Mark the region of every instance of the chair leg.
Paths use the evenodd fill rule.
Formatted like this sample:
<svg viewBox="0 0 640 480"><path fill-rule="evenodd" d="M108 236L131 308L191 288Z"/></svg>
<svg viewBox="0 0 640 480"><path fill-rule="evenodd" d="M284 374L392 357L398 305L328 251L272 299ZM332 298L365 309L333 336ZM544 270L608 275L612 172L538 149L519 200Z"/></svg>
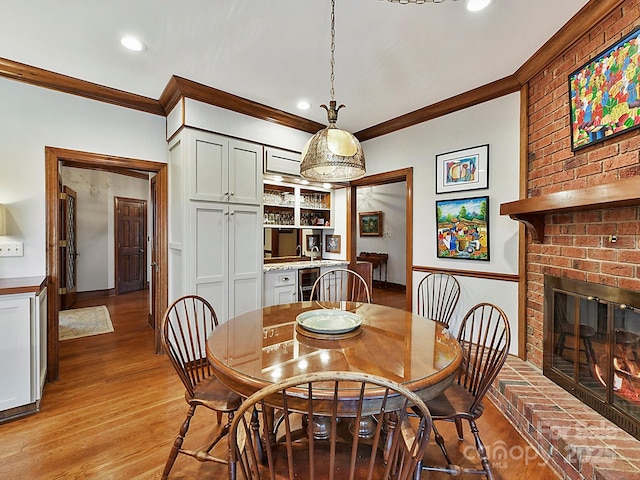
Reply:
<svg viewBox="0 0 640 480"><path fill-rule="evenodd" d="M191 419L195 412L196 406L192 405L189 409L185 420L182 425L179 433L175 440L172 448L164 468L161 478L162 480L166 480L174 464L178 454L180 450L186 434L189 428Z"/></svg>
<svg viewBox="0 0 640 480"><path fill-rule="evenodd" d="M222 415L224 414L220 411L218 411L216 412L217 416L217 424L220 425L222 420Z"/></svg>
<svg viewBox="0 0 640 480"><path fill-rule="evenodd" d="M455 418L454 421L455 423L459 441L463 441L464 440L463 433L463 429L462 422L460 418Z"/></svg>
<svg viewBox="0 0 640 480"><path fill-rule="evenodd" d="M213 448L218 444L221 439L228 435L233 418L234 414L233 412L228 412L228 419L227 423L223 426L217 436L213 440L210 444L205 451L206 451L207 456ZM216 412L221 415L223 413L218 411Z"/></svg>
<svg viewBox="0 0 640 480"><path fill-rule="evenodd" d="M435 426L433 423L432 428L434 436L436 442L440 448L447 463L447 465L452 465L452 462L445 447L445 444L443 436L440 433Z"/></svg>
<svg viewBox="0 0 640 480"><path fill-rule="evenodd" d="M483 443L480 438L479 431L476 424L474 420L469 419L470 428L475 438L476 448L480 457L482 463L483 469L486 473L487 479L490 480L494 480L494 478L490 466L485 447Z"/></svg>

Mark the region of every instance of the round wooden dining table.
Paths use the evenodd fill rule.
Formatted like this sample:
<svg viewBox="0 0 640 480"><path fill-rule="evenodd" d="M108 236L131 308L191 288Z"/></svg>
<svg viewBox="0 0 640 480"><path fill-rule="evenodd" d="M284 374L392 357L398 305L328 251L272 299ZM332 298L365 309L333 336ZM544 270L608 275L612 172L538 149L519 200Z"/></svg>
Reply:
<svg viewBox="0 0 640 480"><path fill-rule="evenodd" d="M462 350L456 339L442 324L407 311L377 304L343 302L335 304L313 301L306 301L265 307L236 316L221 324L212 332L207 341L207 355L220 381L232 390L245 397L281 379L301 374L333 370L362 372L384 377L399 383L415 392L425 400L435 397L453 382L462 360ZM335 334L307 330L299 325L297 318L306 311L339 309L357 314L362 324L352 331Z"/></svg>

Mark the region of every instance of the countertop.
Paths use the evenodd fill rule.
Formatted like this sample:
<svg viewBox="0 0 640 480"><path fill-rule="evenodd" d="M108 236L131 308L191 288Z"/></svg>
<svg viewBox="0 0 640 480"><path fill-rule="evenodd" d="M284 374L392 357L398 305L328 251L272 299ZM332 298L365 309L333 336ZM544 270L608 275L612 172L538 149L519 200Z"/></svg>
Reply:
<svg viewBox="0 0 640 480"><path fill-rule="evenodd" d="M350 263L345 260L328 260L322 259L322 260L276 263L264 264L263 269L264 272L287 270L296 270L304 268L335 266L335 267L348 265Z"/></svg>
<svg viewBox="0 0 640 480"><path fill-rule="evenodd" d="M46 285L47 278L43 276L39 276L37 277L28 277L6 278L0 279L0 295L28 293L34 293L39 294Z"/></svg>

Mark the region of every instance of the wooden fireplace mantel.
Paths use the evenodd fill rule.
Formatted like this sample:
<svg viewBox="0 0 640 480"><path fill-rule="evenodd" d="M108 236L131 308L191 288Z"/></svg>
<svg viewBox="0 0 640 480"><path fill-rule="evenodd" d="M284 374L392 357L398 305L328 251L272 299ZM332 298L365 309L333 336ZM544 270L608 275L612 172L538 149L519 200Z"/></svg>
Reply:
<svg viewBox="0 0 640 480"><path fill-rule="evenodd" d="M529 228L534 242L542 242L544 238L544 216L548 214L640 205L640 177L630 177L616 182L557 192L537 197L532 197L501 204L500 209L500 215L508 215L513 219L523 223Z"/></svg>

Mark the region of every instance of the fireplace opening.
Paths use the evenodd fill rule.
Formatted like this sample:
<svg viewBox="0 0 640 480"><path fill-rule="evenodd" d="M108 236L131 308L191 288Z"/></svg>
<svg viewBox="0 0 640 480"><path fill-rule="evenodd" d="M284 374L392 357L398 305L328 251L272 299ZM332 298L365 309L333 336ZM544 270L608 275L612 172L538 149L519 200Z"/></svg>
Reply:
<svg viewBox="0 0 640 480"><path fill-rule="evenodd" d="M603 285L555 277L545 275L543 369L544 375L640 440L640 293Z"/></svg>

